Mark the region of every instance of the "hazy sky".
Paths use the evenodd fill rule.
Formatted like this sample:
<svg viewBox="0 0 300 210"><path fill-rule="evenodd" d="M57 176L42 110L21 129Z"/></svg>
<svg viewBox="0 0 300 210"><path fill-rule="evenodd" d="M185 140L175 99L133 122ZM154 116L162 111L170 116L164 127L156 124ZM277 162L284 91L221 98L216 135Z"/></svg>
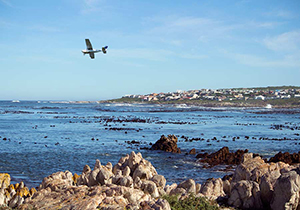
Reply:
<svg viewBox="0 0 300 210"><path fill-rule="evenodd" d="M140 1L133 0L0 0L0 100L10 100L14 99L25 100L94 100L116 98L126 94L142 94L206 88L249 87L283 85L300 85L300 0L163 0ZM82 55L81 50L86 48L84 38L89 38L96 49L108 45L108 53L105 55L97 53L94 60Z"/></svg>

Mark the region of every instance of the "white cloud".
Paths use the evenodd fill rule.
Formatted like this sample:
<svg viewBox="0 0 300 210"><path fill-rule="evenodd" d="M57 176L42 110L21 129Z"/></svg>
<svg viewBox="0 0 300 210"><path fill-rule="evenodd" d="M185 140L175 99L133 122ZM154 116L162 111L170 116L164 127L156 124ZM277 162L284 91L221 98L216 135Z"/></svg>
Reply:
<svg viewBox="0 0 300 210"><path fill-rule="evenodd" d="M271 37L267 37L263 40L263 44L268 48L274 51L282 51L286 52L299 51L300 49L300 31L298 30L296 31L292 31L281 34L277 36Z"/></svg>
<svg viewBox="0 0 300 210"><path fill-rule="evenodd" d="M286 19L292 19L296 17L296 15L289 11L280 9L276 9L278 10L274 10L264 13L265 16L270 17L276 17Z"/></svg>
<svg viewBox="0 0 300 210"><path fill-rule="evenodd" d="M300 53L296 54L289 55L285 55L280 58L268 59L268 58L256 55L247 54L239 53L234 53L224 50L220 50L220 51L223 55L240 63L248 66L261 67L279 67L283 68L300 67Z"/></svg>

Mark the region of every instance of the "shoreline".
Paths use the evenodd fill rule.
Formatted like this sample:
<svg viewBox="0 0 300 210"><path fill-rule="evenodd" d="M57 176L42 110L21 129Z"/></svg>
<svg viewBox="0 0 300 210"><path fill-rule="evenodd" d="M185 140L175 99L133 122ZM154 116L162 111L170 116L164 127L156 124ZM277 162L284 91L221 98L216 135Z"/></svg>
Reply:
<svg viewBox="0 0 300 210"><path fill-rule="evenodd" d="M300 108L300 99L295 101L296 100L285 100L286 104L281 104L282 101L279 98L278 101L274 100L260 101L249 101L251 102L243 101L228 102L210 101L191 100L173 101L162 101L150 102L139 100L134 99L130 100L122 98L118 99L116 99L97 101L97 103L104 104L119 104L117 103L126 104L135 104L158 105L184 105L197 107L214 108L255 108L278 109L291 109Z"/></svg>
<svg viewBox="0 0 300 210"><path fill-rule="evenodd" d="M59 171L44 178L37 189L33 188L29 189L22 181L14 185L10 183L11 179L9 174L0 174L0 209L8 207L17 209L40 208L56 209L58 207L66 209L81 209L84 207L90 209L148 209L171 209L171 204L167 201L169 196L177 196L178 201L182 202L191 195L197 198L203 198L218 209L227 209L228 207L236 209L262 209L266 208L276 209L294 202L293 197L300 191L300 187L295 183L294 176L300 177L299 170L300 164L290 164L282 162L268 162L252 153L245 153L239 157L241 162L236 165L232 175L226 175L222 178L211 178L200 184L190 177L186 177L183 182L177 183L167 184L164 176L157 173L155 167L147 160L143 158L141 153L132 152L122 157L114 167L109 161L105 166L97 159L93 170L86 164L81 175L73 174L69 171ZM225 156L221 149L219 155L212 154L214 156ZM287 188L286 182L290 182L290 188ZM287 196L282 200L283 193ZM293 209L299 208L299 203ZM144 204L148 208L143 208Z"/></svg>

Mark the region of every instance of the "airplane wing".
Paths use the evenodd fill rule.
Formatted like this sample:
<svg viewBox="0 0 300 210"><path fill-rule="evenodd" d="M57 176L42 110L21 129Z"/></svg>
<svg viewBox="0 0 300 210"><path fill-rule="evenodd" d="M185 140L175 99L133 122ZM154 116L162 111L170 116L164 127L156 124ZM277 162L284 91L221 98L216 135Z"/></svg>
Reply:
<svg viewBox="0 0 300 210"><path fill-rule="evenodd" d="M93 59L95 58L94 53L89 53L89 54L92 60Z"/></svg>
<svg viewBox="0 0 300 210"><path fill-rule="evenodd" d="M89 39L85 39L86 44L87 48L87 50L93 50L93 48Z"/></svg>

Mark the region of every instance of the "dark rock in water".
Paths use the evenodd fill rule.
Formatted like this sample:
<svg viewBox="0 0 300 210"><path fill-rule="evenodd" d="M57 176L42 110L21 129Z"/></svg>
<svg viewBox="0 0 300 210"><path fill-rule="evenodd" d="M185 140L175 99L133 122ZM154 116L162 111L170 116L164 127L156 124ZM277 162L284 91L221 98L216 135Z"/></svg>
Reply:
<svg viewBox="0 0 300 210"><path fill-rule="evenodd" d="M195 148L194 148L190 150L189 153L190 154L195 155L196 153L196 152Z"/></svg>
<svg viewBox="0 0 300 210"><path fill-rule="evenodd" d="M268 162L280 162L278 161L284 162L289 164L293 164L300 163L300 152L291 154L289 152L285 152L285 153L280 152L275 155L275 156L270 158Z"/></svg>
<svg viewBox="0 0 300 210"><path fill-rule="evenodd" d="M167 152L180 153L182 153L181 152L180 148L177 147L177 143L178 139L175 135L168 135L168 137L162 135L160 139L153 145L152 144L151 150L162 150Z"/></svg>
<svg viewBox="0 0 300 210"><path fill-rule="evenodd" d="M196 156L196 158L201 158L197 161L201 162L210 164L209 165L209 167L211 167L222 164L231 165L237 165L241 163L242 157L245 153L248 153L248 150L238 150L235 152L229 152L229 148L227 147L223 147L218 151L214 153L209 154L207 153L201 153Z"/></svg>

